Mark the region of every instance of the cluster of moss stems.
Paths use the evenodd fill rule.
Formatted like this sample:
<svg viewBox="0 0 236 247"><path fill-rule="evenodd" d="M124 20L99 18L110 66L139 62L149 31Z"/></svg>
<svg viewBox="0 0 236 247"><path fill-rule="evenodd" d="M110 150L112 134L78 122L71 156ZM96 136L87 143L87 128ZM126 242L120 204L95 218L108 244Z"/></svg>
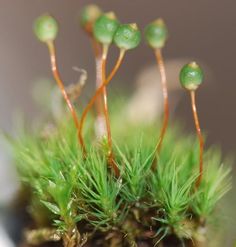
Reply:
<svg viewBox="0 0 236 247"><path fill-rule="evenodd" d="M130 187L126 189L126 200L135 206L129 206L133 211L133 217L139 219L140 210L145 212L145 207L141 207L136 212L135 208L145 187L143 184L137 185L137 178L141 178L142 172L152 167L154 174L150 176L153 187L153 197L167 198L163 185L160 181L166 181L170 182L170 188L173 194L173 198L169 198L171 204L168 204L167 211L170 210L170 215L176 215L172 211L176 206L176 214L186 207L189 202L189 194L191 190L191 184L196 180L194 193L201 188L204 168L203 161L204 142L197 112L195 95L196 90L203 80L203 72L196 62L185 64L180 72L180 82L182 86L190 92L193 117L198 138L199 150L198 158L199 164L199 170L197 179L193 176L178 191L177 187L177 177L173 177L173 181L169 181L165 169L169 169L176 174L181 172L174 167L170 168L166 164L166 168L161 166L161 158L166 152L163 148L169 122L169 107L167 78L162 51L166 43L168 36L168 32L165 24L162 19L158 19L149 24L145 29L145 37L148 44L153 50L159 70L164 104L163 114L164 113L160 134L156 143L154 152L148 155L146 160L138 166L133 167L119 150L120 156L117 158L113 150L114 149L112 139L110 118L109 113L107 87L117 73L123 62L125 55L128 51L137 47L141 40L141 32L135 23L127 24L121 24L118 20L113 12L104 13L97 7L93 5L89 5L83 10L81 22L82 27L91 41L93 49L96 68L96 91L82 111L80 119L67 91L64 83L60 76L57 65L56 52L54 43L58 32L58 25L56 20L50 15L43 15L36 20L34 28L35 33L39 40L43 42L47 45L49 51L51 63L51 69L55 80L70 111L77 133L77 140L81 149L84 164L89 163L92 156L90 149L87 148L83 133L84 127L88 114L95 104L97 113L96 120L96 128L97 142L103 143L107 147L105 155L107 164L111 169L118 183L123 175L127 181ZM81 237L77 227L76 212L74 216L73 201L67 202L58 208L47 202L42 202L52 211L58 215L63 212L60 220L64 221L66 226L66 232L62 236L64 246L68 247L83 246L85 237ZM89 175L84 167L80 172L99 192L101 188L108 192L111 188L114 198L116 198L119 190L116 186L109 188L109 180L108 176L104 181L102 166L100 171L95 165ZM105 220L99 223L94 220L94 224L107 224L109 220L117 218L114 212L121 203L116 201L117 205L110 206L105 194L100 206L107 208L112 208L111 212L107 212L103 216ZM110 47L113 43L117 46L120 52L115 64L110 73L107 73L107 66ZM173 225L178 224L170 218L163 219L151 217L157 226L162 224L167 225ZM171 231L169 227L161 227L155 236L162 232L164 237L171 232L175 232L176 230ZM83 194L89 193L93 198L94 192L84 185L82 180L81 184L84 189ZM61 192L63 196L66 193L70 194L72 189L62 187ZM136 243L132 238L133 233L126 229L127 235L130 239L130 243ZM139 151L136 152L134 158L137 164L140 162ZM125 170L119 165L119 159L124 158ZM96 184L97 177L103 183L104 189ZM62 176L57 182L63 183L67 180ZM163 192L155 192L155 187L163 188ZM51 196L57 201L58 198L52 192ZM128 219L125 224L131 224L132 220ZM96 204L97 197L90 201ZM166 212L158 212L159 215L165 215ZM145 219L145 224L152 224L147 220ZM185 202L181 202L181 198L185 198ZM92 216L102 213L99 211ZM68 204L69 209L64 205ZM126 208L121 209L125 212ZM123 228L128 227L124 224ZM182 227L178 225L178 229Z"/></svg>

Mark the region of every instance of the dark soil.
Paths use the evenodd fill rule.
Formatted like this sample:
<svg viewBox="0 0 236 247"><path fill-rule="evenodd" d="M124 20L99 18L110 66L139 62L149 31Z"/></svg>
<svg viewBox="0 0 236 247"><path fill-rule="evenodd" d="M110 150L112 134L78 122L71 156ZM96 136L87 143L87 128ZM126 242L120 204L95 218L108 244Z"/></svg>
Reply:
<svg viewBox="0 0 236 247"><path fill-rule="evenodd" d="M183 243L182 243L174 237L169 237L165 239L166 240L157 246L159 247L183 247L183 244ZM91 241L84 245L84 247L109 247L108 243L105 240L105 242L101 239L96 241ZM149 240L139 240L141 241L137 241L137 246L140 247L152 247L155 245ZM50 242L52 243L49 243L38 246L36 247L63 247L63 244L61 243L56 243ZM185 244L185 247L192 247L194 246L192 242L190 241L186 241L184 244ZM36 246L26 245L28 244L23 244L18 247L34 247ZM124 243L124 244L118 246L122 247L129 247L128 245Z"/></svg>
<svg viewBox="0 0 236 247"><path fill-rule="evenodd" d="M110 240L106 240L107 234L97 232L93 237L93 238L88 240L88 242L83 246L86 247L129 247L132 245L128 243L126 238L122 235L119 232L118 235L114 235L113 237L119 239L117 244L111 244L111 237ZM14 210L12 210L15 214L13 215L19 215L24 216L22 224L20 228L21 229L27 228L34 225L32 219L26 210L26 202L27 200L24 201L24 203L20 203L20 206L17 202L18 206L19 207L14 207ZM197 245L192 244L192 241L185 241L183 246L183 242L182 242L173 235L174 236L169 236L164 239L157 247L184 247L182 246L189 247L196 247ZM136 241L137 247L154 247L155 243L156 242L152 239L154 238L146 237L142 237L144 238L136 239ZM19 247L64 247L62 242L49 242L44 244L35 246L24 243L23 243L17 246ZM86 225L84 221L79 228L78 226L79 229L83 229L84 227ZM20 232L18 228L18 232L22 238L23 233L22 229ZM132 226L137 229L137 228L141 227L137 224L136 224ZM89 232L89 229L84 229L85 231L82 232ZM19 213L19 209L21 209L20 214Z"/></svg>

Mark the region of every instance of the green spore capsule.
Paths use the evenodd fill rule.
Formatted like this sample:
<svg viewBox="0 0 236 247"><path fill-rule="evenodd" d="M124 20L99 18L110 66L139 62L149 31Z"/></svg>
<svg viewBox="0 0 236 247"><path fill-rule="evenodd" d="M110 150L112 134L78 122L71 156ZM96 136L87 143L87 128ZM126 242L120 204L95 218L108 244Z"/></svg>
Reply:
<svg viewBox="0 0 236 247"><path fill-rule="evenodd" d="M40 41L45 42L54 41L57 35L58 31L58 24L57 22L52 16L48 15L41 15L43 16L38 17L35 22L34 25L34 32L37 37Z"/></svg>
<svg viewBox="0 0 236 247"><path fill-rule="evenodd" d="M183 67L180 72L180 82L182 86L188 90L193 91L197 89L202 82L203 80L203 72L199 65L195 62L191 62L183 66Z"/></svg>
<svg viewBox="0 0 236 247"><path fill-rule="evenodd" d="M168 35L168 31L166 26L163 20L162 19L158 19L148 25L145 30L145 37L148 43L152 48L157 49L163 48L167 39Z"/></svg>
<svg viewBox="0 0 236 247"><path fill-rule="evenodd" d="M121 49L127 50L136 48L139 44L141 40L141 33L138 28L137 24L133 23L134 24L124 24L119 26L115 34L114 39L114 43Z"/></svg>
<svg viewBox="0 0 236 247"><path fill-rule="evenodd" d="M92 27L95 21L101 16L102 12L102 11L98 6L94 4L91 4L84 7L81 13L81 21L80 19L81 25L86 31L91 32L92 32Z"/></svg>
<svg viewBox="0 0 236 247"><path fill-rule="evenodd" d="M94 25L93 30L95 38L101 43L105 45L108 45L112 43L115 33L116 32L118 27L119 27L119 22L113 12L109 12L100 16L95 22Z"/></svg>

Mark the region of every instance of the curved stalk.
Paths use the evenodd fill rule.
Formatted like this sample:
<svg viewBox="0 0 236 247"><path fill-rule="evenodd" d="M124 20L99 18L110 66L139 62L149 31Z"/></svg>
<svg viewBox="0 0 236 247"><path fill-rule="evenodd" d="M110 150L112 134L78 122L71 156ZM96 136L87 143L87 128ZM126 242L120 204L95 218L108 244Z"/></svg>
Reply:
<svg viewBox="0 0 236 247"><path fill-rule="evenodd" d="M62 81L58 70L56 56L56 52L55 47L53 41L49 41L51 42L47 42L47 45L49 50L51 65L51 69L55 80L67 104L73 118L74 123L79 134L79 126L80 126L76 111L73 106L65 89L65 87ZM83 143L81 143L82 148L84 147ZM79 142L80 140L79 136L78 135Z"/></svg>
<svg viewBox="0 0 236 247"><path fill-rule="evenodd" d="M102 98L101 95L96 99L96 105L95 103L97 114L97 115L95 123L95 131L98 139L105 134L106 125L105 118L103 114L104 107L104 103ZM94 37L91 37L91 41L95 57L96 73L96 89L98 89L102 84L103 83L102 78L102 52L101 45L96 41ZM108 97L107 96L107 93L106 88L104 88L103 93L104 98Z"/></svg>
<svg viewBox="0 0 236 247"><path fill-rule="evenodd" d="M111 130L109 117L108 106L107 95L106 86L104 86L102 90L104 107L104 114L105 118L107 135L108 145L108 164L112 167L114 171L116 176L119 176L119 170L115 161L114 162L112 147L112 143ZM104 45L104 49L102 57L102 85L104 85L104 83L106 80L106 67L107 59L108 47Z"/></svg>
<svg viewBox="0 0 236 247"><path fill-rule="evenodd" d="M112 71L104 83L97 89L95 93L90 100L87 105L83 112L81 117L81 121L79 131L79 135L81 135L83 130L84 122L88 113L92 107L95 102L97 97L102 93L104 87L108 85L110 81L111 81L118 70L123 60L124 56L124 52L122 52L119 57Z"/></svg>
<svg viewBox="0 0 236 247"><path fill-rule="evenodd" d="M169 108L168 95L167 84L166 73L163 59L161 49L156 49L155 52L156 59L159 66L160 74L161 78L162 90L164 102L164 117L161 132L158 143L156 147L156 152L159 154L161 150L162 145L166 131L168 125L169 115Z"/></svg>
<svg viewBox="0 0 236 247"><path fill-rule="evenodd" d="M99 139L106 134L106 124L104 114L104 97L107 97L107 92L106 88L104 88L102 94L97 97L95 104L96 112L97 114L95 122L95 129L96 137ZM102 61L101 56L100 58L96 58L96 91L102 84ZM103 99L102 97L103 94Z"/></svg>
<svg viewBox="0 0 236 247"><path fill-rule="evenodd" d="M107 79L103 81L102 85L98 88L93 96L88 103L82 114L81 119L79 130L79 138L82 139L83 139L82 134L82 132L85 120L88 113L92 107L98 97L102 94L104 89L109 83L112 80L119 68L122 63L125 54L125 50L121 50L120 53L119 57L115 65ZM102 64L103 69L102 69L104 72L105 68L104 68L106 65L106 56L103 56L103 66ZM109 141L109 136L108 138L108 142L110 142L110 144L109 148L111 148L111 137ZM106 122L109 121L108 114L107 114L106 118ZM103 110L107 113L108 113L108 109L104 107L105 109ZM105 78L105 74L103 71L103 79Z"/></svg>
<svg viewBox="0 0 236 247"><path fill-rule="evenodd" d="M203 157L204 141L201 130L198 116L196 107L195 96L195 91L191 90L193 91L190 91L191 103L194 120L197 133L199 141L199 175L196 183L196 187L198 188L201 182L203 173Z"/></svg>

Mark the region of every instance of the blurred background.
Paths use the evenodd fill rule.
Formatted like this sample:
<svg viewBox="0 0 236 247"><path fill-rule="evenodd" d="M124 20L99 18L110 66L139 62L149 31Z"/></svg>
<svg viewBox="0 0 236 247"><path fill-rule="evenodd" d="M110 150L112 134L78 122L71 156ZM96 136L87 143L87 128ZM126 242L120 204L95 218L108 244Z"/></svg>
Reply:
<svg viewBox="0 0 236 247"><path fill-rule="evenodd" d="M59 66L63 78L68 84L74 82L78 79L78 73L72 70L74 66L88 70L88 77L84 97L89 98L94 87L94 61L90 44L86 36L80 28L78 18L81 8L85 5L91 3L97 4L105 11L114 10L121 22L137 22L140 28L144 28L146 24L161 16L164 19L169 29L170 36L164 52L168 74L168 78L173 96L172 118L181 119L187 130L194 131L189 99L178 83L178 70L184 63L193 59L202 64L205 71L205 83L197 92L197 101L202 127L208 135L207 145L214 143L221 146L224 154L235 154L236 148L236 111L235 54L236 34L235 30L236 22L236 2L232 0L217 1L213 0L200 0L196 1L182 0L175 1L159 0L146 0L118 1L106 0L92 1L72 0L68 1L56 0L20 0L16 1L0 0L0 128L11 133L14 123L14 114L19 111L23 112L28 119L35 117L40 113L40 109L33 100L32 93L36 83L51 78L47 48L35 39L32 30L32 24L35 18L44 13L49 13L56 17L60 24L60 32L56 42ZM127 90L133 99L140 88L155 88L155 80L159 80L154 58L152 51L143 41L141 46L128 54L123 65L116 78L112 83L113 90ZM14 168L9 165L5 149L0 148L0 166L1 170L0 181L0 208L5 208L9 203L17 185ZM230 247L236 238L236 232L233 228L236 221L236 214L232 207L235 202L235 191L231 191L225 203L225 209L228 219L228 223L231 227L227 228L226 242ZM109 57L111 65L117 55L117 50L113 49ZM162 100L158 93L153 98L153 102ZM4 221L6 214L2 211L0 218ZM11 246L6 244L2 245L0 241L0 246Z"/></svg>

